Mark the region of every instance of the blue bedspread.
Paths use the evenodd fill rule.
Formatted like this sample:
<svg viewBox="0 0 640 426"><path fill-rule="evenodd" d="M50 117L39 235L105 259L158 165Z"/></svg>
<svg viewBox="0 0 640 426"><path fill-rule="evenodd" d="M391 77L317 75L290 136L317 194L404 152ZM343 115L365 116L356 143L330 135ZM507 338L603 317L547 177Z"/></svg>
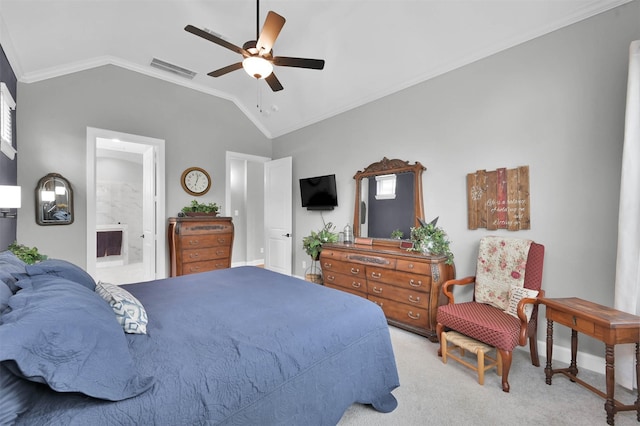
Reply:
<svg viewBox="0 0 640 426"><path fill-rule="evenodd" d="M36 406L20 417L17 424L102 425L335 425L353 402L372 404L378 411L389 412L396 408L397 402L391 393L399 384L395 361L385 317L378 306L362 298L255 267L241 267L124 286L144 304L148 315L148 335L127 335L130 349L141 375L156 377L153 388L139 396L118 402L106 402L81 395L55 393L42 385Z"/></svg>

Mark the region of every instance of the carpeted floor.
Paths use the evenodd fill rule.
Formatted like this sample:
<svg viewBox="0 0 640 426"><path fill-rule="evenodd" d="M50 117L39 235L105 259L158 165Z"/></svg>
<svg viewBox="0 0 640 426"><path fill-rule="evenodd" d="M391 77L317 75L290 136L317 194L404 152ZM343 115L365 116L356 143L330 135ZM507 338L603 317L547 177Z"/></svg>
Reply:
<svg viewBox="0 0 640 426"><path fill-rule="evenodd" d="M535 367L531 364L528 351L516 349L509 377L510 393L502 392L500 378L493 369L486 372L484 387L477 383L477 373L450 359L445 365L437 354L438 345L425 338L390 326L391 336L400 378L400 387L393 392L399 403L394 411L387 414L379 413L369 406L355 404L349 408L339 423L340 426L435 425L567 425L585 426L592 425L606 425L606 414L604 410L604 399L561 375L554 375L552 386L546 385L544 372L545 358L541 356L541 367ZM601 390L605 390L605 376L581 369L579 377ZM615 414L615 426L635 425L640 426L634 410ZM616 399L624 404L631 404L637 399L636 394L618 386L615 392ZM554 361L554 368L562 368L567 366Z"/></svg>

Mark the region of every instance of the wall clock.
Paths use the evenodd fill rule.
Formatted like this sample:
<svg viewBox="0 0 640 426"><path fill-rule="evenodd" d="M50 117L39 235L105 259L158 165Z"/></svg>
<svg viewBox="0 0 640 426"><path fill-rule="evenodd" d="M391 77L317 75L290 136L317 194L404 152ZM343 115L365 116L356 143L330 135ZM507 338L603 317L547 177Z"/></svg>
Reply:
<svg viewBox="0 0 640 426"><path fill-rule="evenodd" d="M211 179L208 173L204 169L197 167L190 167L183 172L181 178L181 183L184 190L188 193L195 196L201 196L208 192L211 186Z"/></svg>

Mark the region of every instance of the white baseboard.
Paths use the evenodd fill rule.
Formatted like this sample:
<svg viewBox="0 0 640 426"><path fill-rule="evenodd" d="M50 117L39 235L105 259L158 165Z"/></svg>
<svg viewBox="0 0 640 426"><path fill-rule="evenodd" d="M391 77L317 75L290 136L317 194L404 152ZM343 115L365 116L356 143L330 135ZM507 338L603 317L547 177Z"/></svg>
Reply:
<svg viewBox="0 0 640 426"><path fill-rule="evenodd" d="M249 261L233 262L231 265L232 269L233 267L246 266L256 266L263 265L264 263L264 259L256 259L258 260Z"/></svg>
<svg viewBox="0 0 640 426"><path fill-rule="evenodd" d="M585 369L604 375L606 366L604 357L602 357L578 351L576 361L579 369ZM552 361L557 361L568 365L571 361L571 349L557 345L553 345ZM537 345L539 355L546 358L546 340L542 341L538 340ZM529 347L528 343L524 346L517 346L517 350L521 350L529 352ZM540 363L543 368L545 363Z"/></svg>

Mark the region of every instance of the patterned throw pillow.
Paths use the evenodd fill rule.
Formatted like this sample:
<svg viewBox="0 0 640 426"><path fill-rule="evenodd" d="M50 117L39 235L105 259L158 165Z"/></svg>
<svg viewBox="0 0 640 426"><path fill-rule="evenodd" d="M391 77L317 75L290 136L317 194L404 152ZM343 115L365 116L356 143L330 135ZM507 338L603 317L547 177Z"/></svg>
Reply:
<svg viewBox="0 0 640 426"><path fill-rule="evenodd" d="M513 286L509 292L509 303L507 308L504 312L517 318L518 318L517 311L517 307L520 300L524 298L536 298L539 292L535 290L527 289L526 288ZM534 306L535 305L529 304L525 304L525 313L528 321L530 320Z"/></svg>
<svg viewBox="0 0 640 426"><path fill-rule="evenodd" d="M116 285L99 281L96 286L95 290L103 299L109 303L116 315L118 321L126 333L137 334L146 334L146 328L148 321L147 314L141 302L124 289Z"/></svg>
<svg viewBox="0 0 640 426"><path fill-rule="evenodd" d="M521 239L492 236L488 236L481 239L477 263L475 293L475 300L480 303L485 303L496 307L502 310L506 310L509 303L509 291L512 286L523 287L527 259L530 246L532 241Z"/></svg>

